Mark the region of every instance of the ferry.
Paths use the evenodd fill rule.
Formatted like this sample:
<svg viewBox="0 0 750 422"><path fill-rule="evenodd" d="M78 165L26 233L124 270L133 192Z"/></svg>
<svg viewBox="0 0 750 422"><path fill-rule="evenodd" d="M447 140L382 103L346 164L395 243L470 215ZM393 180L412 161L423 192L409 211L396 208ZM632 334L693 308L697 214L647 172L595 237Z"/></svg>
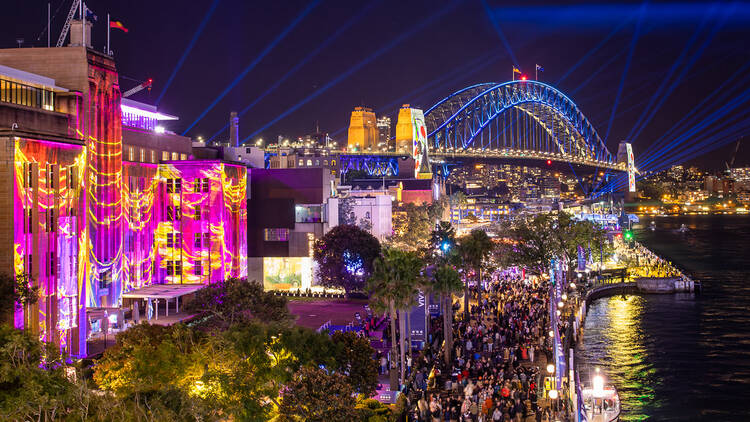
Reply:
<svg viewBox="0 0 750 422"><path fill-rule="evenodd" d="M652 232L656 230L656 225L655 221L651 221L650 225L650 229Z"/></svg>
<svg viewBox="0 0 750 422"><path fill-rule="evenodd" d="M689 228L684 224L682 224L680 228L677 230L681 233L685 233L689 231Z"/></svg>
<svg viewBox="0 0 750 422"><path fill-rule="evenodd" d="M581 390L584 412L588 422L615 422L620 420L621 409L619 396L616 388L612 385L605 385L603 376L599 374L599 368L597 368L596 374L592 379L592 385L584 385Z"/></svg>

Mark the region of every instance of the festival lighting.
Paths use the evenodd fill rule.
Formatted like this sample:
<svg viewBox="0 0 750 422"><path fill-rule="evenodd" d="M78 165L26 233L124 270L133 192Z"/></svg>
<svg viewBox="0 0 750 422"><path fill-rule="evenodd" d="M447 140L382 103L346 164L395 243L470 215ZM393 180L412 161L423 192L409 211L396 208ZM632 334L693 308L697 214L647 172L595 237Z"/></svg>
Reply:
<svg viewBox="0 0 750 422"><path fill-rule="evenodd" d="M210 19L220 0L214 0L205 14L194 34L170 75L156 100L154 104L158 106L170 85L198 39L202 33L206 25Z"/></svg>
<svg viewBox="0 0 750 422"><path fill-rule="evenodd" d="M645 2L640 8L635 30L633 36L623 72L621 77L620 82L611 113L606 133L603 139L605 143L608 139L608 135L609 135L620 98L624 87L625 81L640 33L644 13L646 8Z"/></svg>
<svg viewBox="0 0 750 422"><path fill-rule="evenodd" d="M616 34L624 27L631 22L634 16L630 16L630 17L621 21L617 27L613 30L601 41L593 48L590 50L563 75L556 83L557 86L573 72L583 63L603 46ZM619 57L618 53L615 57Z"/></svg>
<svg viewBox="0 0 750 422"><path fill-rule="evenodd" d="M555 370L555 365L551 363L549 363L546 367L547 373L550 374L554 374Z"/></svg>
<svg viewBox="0 0 750 422"><path fill-rule="evenodd" d="M191 129L211 110L253 69L254 69L261 60L296 27L296 25L310 13L310 11L316 7L320 0L312 0L307 6L272 42L267 45L263 51L249 64L242 71L219 95L188 127L182 134L184 136Z"/></svg>
<svg viewBox="0 0 750 422"><path fill-rule="evenodd" d="M352 18L347 21L344 25L338 26L337 30L322 43L309 53L292 68L267 89L267 90L246 106L238 113L238 117L243 116L259 102L276 89L285 81L316 56L342 34L369 12L380 0L368 2L365 7ZM209 142L217 136L222 133L228 128L229 124L225 122L224 126L210 137Z"/></svg>
<svg viewBox="0 0 750 422"><path fill-rule="evenodd" d="M243 139L240 143L246 143L248 139L252 138L265 130L269 127L306 104L351 75L375 59L389 51L394 47L421 30L459 5L461 1L455 0L415 25L411 26L409 30L403 33L381 48L364 59L311 94Z"/></svg>
<svg viewBox="0 0 750 422"><path fill-rule="evenodd" d="M655 105L648 116L639 128L637 124L641 121L640 117L626 138L634 141L653 118L655 114L682 80L690 69L702 54L714 38L729 16L727 9L720 20L714 26L712 31L699 47L697 51L688 59L686 64L682 68L680 73L672 84L667 88L666 92L662 93L658 90L652 96L652 101L658 98L659 102ZM683 51L686 55L688 49L696 38L702 27L702 25L696 32L688 43ZM676 69L678 62L676 62L659 88L661 89L666 81ZM648 106L642 114L641 117L645 115L648 109ZM639 129L635 130L636 126Z"/></svg>
<svg viewBox="0 0 750 422"><path fill-rule="evenodd" d="M526 75L522 75L521 78L522 81L526 81L528 79Z"/></svg>
<svg viewBox="0 0 750 422"><path fill-rule="evenodd" d="M502 42L506 49L511 59L513 60L512 63L519 63L508 41L499 25L498 20L494 15L493 11L490 8L486 0L482 0L483 7L493 27L497 33Z"/></svg>

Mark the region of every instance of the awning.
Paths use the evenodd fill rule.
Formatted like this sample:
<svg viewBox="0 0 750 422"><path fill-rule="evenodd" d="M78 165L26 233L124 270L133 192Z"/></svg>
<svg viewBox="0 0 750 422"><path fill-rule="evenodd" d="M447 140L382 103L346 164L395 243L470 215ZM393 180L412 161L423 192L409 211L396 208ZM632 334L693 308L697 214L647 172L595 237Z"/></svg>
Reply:
<svg viewBox="0 0 750 422"><path fill-rule="evenodd" d="M157 284L130 291L122 295L123 298L140 299L164 299L171 300L192 293L206 286L202 284Z"/></svg>

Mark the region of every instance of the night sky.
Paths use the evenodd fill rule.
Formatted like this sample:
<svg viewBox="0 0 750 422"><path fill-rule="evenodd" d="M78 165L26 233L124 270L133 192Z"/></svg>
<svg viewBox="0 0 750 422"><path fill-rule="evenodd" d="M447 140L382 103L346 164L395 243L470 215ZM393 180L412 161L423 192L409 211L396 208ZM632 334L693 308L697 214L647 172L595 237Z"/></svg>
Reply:
<svg viewBox="0 0 750 422"><path fill-rule="evenodd" d="M682 140L683 147L705 140L716 149L707 155L704 147L687 156L701 155L694 163L719 169L730 156L739 135L750 132L748 97L750 74L750 6L746 3L691 3L641 2L606 3L584 2L528 2L383 0L370 3L362 1L214 1L138 0L118 1L88 0L88 7L99 17L94 29L94 48L102 52L106 41L106 14L123 23L131 32L112 31L111 45L121 76L139 80L154 78L154 90L131 97L136 100L158 104L162 111L181 117L167 128L208 139L226 124L229 112L256 103L240 118L240 137L275 139L276 135L295 137L314 132L316 123L337 140L345 141L349 115L354 106L365 105L394 118L402 102L426 108L456 90L475 83L509 81L514 62L532 79L537 62L545 68L539 79L553 85L571 97L592 122L613 153L619 140L632 138L637 157L710 94L715 94L675 131L678 136L705 118L706 127ZM46 0L4 1L4 22L0 29L0 48L16 47L16 38L25 38L24 47L46 46ZM52 0L52 43L56 41L72 0ZM742 141L735 165L750 165L750 136ZM205 26L165 92L165 85L203 22ZM229 92L199 121L194 122L225 89ZM730 109L718 121L711 115L725 105ZM138 83L122 78L123 92ZM242 71L247 73L231 90L227 88ZM271 92L266 92L284 76L285 80ZM661 139L662 146L676 137L668 136ZM668 147L663 158L668 159L674 148ZM215 138L224 140L226 131Z"/></svg>

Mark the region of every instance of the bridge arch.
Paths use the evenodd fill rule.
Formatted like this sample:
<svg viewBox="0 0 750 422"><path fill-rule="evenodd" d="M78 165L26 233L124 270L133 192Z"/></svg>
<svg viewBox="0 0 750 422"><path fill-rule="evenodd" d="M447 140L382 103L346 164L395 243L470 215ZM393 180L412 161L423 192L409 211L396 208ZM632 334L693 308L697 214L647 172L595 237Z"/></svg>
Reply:
<svg viewBox="0 0 750 422"><path fill-rule="evenodd" d="M425 113L430 153L444 154L474 152L480 153L509 151L514 154L529 154L541 157L559 158L568 161L593 164L616 165L616 158L608 150L594 127L572 100L555 88L542 82L528 80L473 85L458 91L438 102Z"/></svg>

